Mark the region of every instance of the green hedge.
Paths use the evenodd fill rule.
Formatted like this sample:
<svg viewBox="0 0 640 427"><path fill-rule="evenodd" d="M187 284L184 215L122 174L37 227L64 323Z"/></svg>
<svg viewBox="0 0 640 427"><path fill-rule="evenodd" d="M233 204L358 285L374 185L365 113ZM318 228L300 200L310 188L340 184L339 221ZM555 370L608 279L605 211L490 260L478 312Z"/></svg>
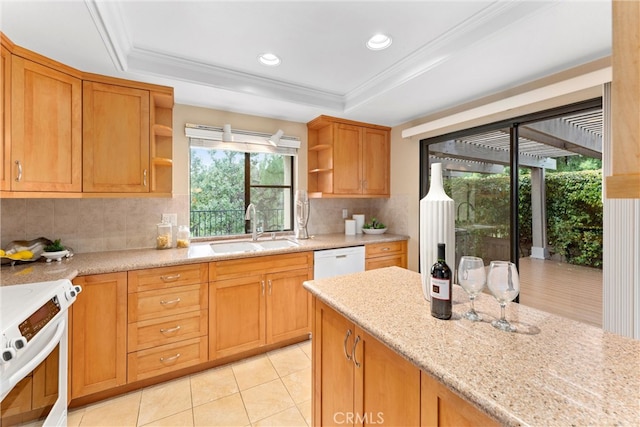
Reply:
<svg viewBox="0 0 640 427"><path fill-rule="evenodd" d="M601 190L602 176L600 171L581 171L577 172L546 173L547 236L552 254L558 254L571 264L602 268L602 211ZM470 231L469 251L475 252L477 256L482 256L482 239L487 237L498 238L509 238L509 177L504 175L483 177L452 178L445 180L445 191L456 200L456 227L468 228L470 224L479 224L495 226L490 229L481 229ZM519 200L520 233L519 248L520 256L528 256L532 244L531 229L531 182L529 174L522 174L519 178L520 195ZM472 207L468 207L467 200Z"/></svg>
<svg viewBox="0 0 640 427"><path fill-rule="evenodd" d="M603 224L602 185L602 171L581 171L546 174L548 236L549 244L558 253L564 256L568 263L602 268Z"/></svg>

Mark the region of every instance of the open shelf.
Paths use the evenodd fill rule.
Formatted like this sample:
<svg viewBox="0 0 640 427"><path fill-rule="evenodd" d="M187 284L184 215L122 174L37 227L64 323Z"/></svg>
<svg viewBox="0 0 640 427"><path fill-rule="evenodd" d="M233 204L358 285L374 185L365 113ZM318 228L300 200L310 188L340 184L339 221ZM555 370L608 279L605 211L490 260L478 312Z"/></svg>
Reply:
<svg viewBox="0 0 640 427"><path fill-rule="evenodd" d="M172 92L151 92L151 122L152 128L150 152L151 156L151 193L172 193L173 156L173 107L174 101Z"/></svg>
<svg viewBox="0 0 640 427"><path fill-rule="evenodd" d="M157 136L161 136L172 137L173 133L172 127L160 124L154 124L153 127L153 133Z"/></svg>

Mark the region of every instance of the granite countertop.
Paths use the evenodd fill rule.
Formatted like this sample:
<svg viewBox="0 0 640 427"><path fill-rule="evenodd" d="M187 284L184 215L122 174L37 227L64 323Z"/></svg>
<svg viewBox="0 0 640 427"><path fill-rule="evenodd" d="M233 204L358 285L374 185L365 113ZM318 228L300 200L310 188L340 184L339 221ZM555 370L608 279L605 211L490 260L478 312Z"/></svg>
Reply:
<svg viewBox="0 0 640 427"><path fill-rule="evenodd" d="M508 305L506 318L517 326L518 333L506 333L493 328L490 322L500 314L499 304L488 294L481 294L476 301L476 310L481 313L484 321L475 323L460 317L469 307L467 294L458 286L454 284L452 320L444 321L433 318L430 314L429 303L423 298L420 274L396 267L391 267L351 275L305 282L306 289L418 367L437 378L454 391L506 425L640 425L640 341L623 337L595 327L514 303Z"/></svg>
<svg viewBox="0 0 640 427"><path fill-rule="evenodd" d="M189 248L179 249L175 248L162 250L149 249L84 253L77 254L60 262L45 263L43 258L39 261L13 266L5 265L0 268L0 286L49 281L61 279L72 279L78 276L126 271L140 269L242 258L327 249L406 240L409 236L386 234L378 235L359 234L354 236L341 234L318 235L306 240L296 240L291 236L287 237L299 244L299 246L281 249L273 249L256 252L225 254L214 254L210 246L211 241L192 242ZM260 241L268 241L270 238L261 238ZM236 241L245 239L233 239Z"/></svg>

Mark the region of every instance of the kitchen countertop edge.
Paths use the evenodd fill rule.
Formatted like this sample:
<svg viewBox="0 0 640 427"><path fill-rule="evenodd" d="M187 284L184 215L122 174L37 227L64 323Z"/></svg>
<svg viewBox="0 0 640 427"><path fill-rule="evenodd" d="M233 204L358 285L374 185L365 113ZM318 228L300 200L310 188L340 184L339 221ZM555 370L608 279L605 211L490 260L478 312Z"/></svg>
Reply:
<svg viewBox="0 0 640 427"><path fill-rule="evenodd" d="M287 248L266 250L259 252L253 252L222 254L214 254L209 245L220 241L193 241L189 248L174 248L161 250L153 249L134 249L130 250L80 253L59 262L47 262L39 261L13 266L3 266L0 272L0 286L5 286L65 279L71 280L78 276L112 273L150 268L163 267L264 256L348 247L380 243L408 240L409 236L393 234L369 235L364 234L350 235L337 233L313 236L309 239L297 239L287 235L288 239L297 242L298 246ZM245 239L230 239L224 241L248 241ZM265 238L259 241L270 240Z"/></svg>

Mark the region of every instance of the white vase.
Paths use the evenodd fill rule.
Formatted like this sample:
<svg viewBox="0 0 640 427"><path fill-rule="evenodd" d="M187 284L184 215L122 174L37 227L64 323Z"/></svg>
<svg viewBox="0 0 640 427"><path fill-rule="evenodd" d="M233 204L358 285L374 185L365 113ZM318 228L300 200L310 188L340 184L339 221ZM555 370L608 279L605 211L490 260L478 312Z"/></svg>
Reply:
<svg viewBox="0 0 640 427"><path fill-rule="evenodd" d="M443 190L442 163L433 163L431 167L431 174L429 192L420 202L420 265L423 293L426 300L430 301L429 283L431 266L437 261L437 243L445 243L446 257L445 261L454 275L455 269L455 202Z"/></svg>

